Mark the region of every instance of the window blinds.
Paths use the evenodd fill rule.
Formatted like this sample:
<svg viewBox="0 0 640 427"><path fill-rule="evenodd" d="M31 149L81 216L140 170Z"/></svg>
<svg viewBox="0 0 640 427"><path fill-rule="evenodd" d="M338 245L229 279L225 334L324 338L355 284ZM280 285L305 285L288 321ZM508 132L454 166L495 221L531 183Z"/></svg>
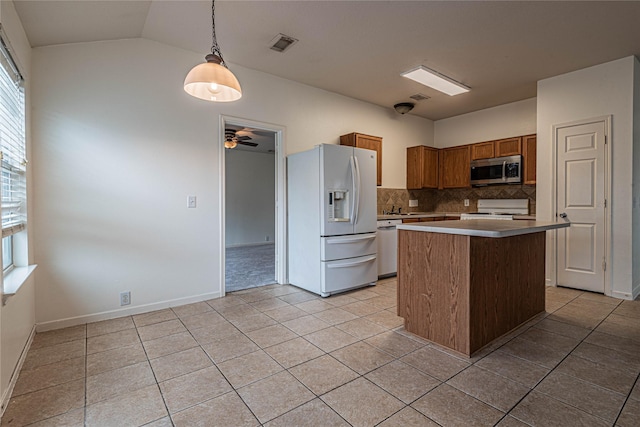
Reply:
<svg viewBox="0 0 640 427"><path fill-rule="evenodd" d="M2 175L1 188L2 197L1 203L2 238L23 230L26 226L26 169L25 136L25 112L24 81L15 64L0 30L0 131L1 171Z"/></svg>

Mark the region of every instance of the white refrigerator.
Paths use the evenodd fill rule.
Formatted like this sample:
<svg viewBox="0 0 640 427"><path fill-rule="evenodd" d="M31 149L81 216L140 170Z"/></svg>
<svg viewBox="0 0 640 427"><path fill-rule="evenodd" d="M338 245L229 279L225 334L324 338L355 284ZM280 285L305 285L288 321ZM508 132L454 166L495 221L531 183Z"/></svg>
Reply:
<svg viewBox="0 0 640 427"><path fill-rule="evenodd" d="M326 297L330 295L363 286L374 285L377 279L376 207L376 151L339 145L321 144L308 151L289 155L287 161L289 282L293 285Z"/></svg>

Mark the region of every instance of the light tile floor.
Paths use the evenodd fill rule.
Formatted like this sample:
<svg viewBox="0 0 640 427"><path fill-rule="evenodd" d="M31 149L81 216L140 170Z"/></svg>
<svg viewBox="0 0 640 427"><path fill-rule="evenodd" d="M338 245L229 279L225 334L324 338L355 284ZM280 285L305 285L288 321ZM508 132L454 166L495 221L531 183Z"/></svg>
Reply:
<svg viewBox="0 0 640 427"><path fill-rule="evenodd" d="M402 320L395 315L396 280L380 281L377 286L323 299L292 286L274 285L237 292L222 298L160 311L37 334L27 356L8 407L2 419L2 426L321 426L459 426L486 425L513 426L534 425L637 426L640 415L640 301L624 301L563 288L547 288L547 311L468 360L402 331Z"/></svg>

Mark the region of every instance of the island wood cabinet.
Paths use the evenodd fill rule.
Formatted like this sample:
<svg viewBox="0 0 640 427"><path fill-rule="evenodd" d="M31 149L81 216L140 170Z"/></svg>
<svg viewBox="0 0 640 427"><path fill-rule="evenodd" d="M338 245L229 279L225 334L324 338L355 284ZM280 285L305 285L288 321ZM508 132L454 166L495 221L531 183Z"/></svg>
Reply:
<svg viewBox="0 0 640 427"><path fill-rule="evenodd" d="M466 235L446 234L398 229L398 276L397 315L404 318L405 330L468 356L545 310L545 232L499 238L477 237Z"/></svg>
<svg viewBox="0 0 640 427"><path fill-rule="evenodd" d="M406 185L408 190L409 189L438 188L439 169L438 168L438 149L426 146L407 147L407 180Z"/></svg>
<svg viewBox="0 0 640 427"><path fill-rule="evenodd" d="M450 188L470 188L470 145L441 149L439 161L440 172L439 189Z"/></svg>
<svg viewBox="0 0 640 427"><path fill-rule="evenodd" d="M344 145L373 150L377 152L377 186L382 186L382 138L380 137L372 136L359 133L351 133L340 136L340 144Z"/></svg>
<svg viewBox="0 0 640 427"><path fill-rule="evenodd" d="M523 184L536 184L536 163L537 141L537 135L529 135L522 137L523 167Z"/></svg>

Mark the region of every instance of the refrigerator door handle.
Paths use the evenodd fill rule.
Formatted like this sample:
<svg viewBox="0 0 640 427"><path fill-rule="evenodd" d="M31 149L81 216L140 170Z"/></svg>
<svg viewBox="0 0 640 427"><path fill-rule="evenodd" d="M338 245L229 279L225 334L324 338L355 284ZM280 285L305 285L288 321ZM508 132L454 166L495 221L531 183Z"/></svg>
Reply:
<svg viewBox="0 0 640 427"><path fill-rule="evenodd" d="M355 212L354 225L357 224L359 216L360 194L360 189L361 181L359 165L357 157L353 157L354 160L356 176L355 195Z"/></svg>
<svg viewBox="0 0 640 427"><path fill-rule="evenodd" d="M352 238L348 239L332 240L327 239L327 244L333 245L334 244L344 244L355 243L367 240L375 239L377 235L373 234L375 235L371 235L365 236ZM395 226L392 227L395 228Z"/></svg>
<svg viewBox="0 0 640 427"><path fill-rule="evenodd" d="M340 268L346 268L355 266L371 262L376 260L376 256L375 255L365 259L353 262L349 262L338 264L329 264L328 263L327 268L331 269Z"/></svg>
<svg viewBox="0 0 640 427"><path fill-rule="evenodd" d="M357 199L356 180L356 172L355 157L351 155L350 160L350 166L352 179L353 195L352 199L351 208L350 219L353 224L355 224L356 218L356 204Z"/></svg>

